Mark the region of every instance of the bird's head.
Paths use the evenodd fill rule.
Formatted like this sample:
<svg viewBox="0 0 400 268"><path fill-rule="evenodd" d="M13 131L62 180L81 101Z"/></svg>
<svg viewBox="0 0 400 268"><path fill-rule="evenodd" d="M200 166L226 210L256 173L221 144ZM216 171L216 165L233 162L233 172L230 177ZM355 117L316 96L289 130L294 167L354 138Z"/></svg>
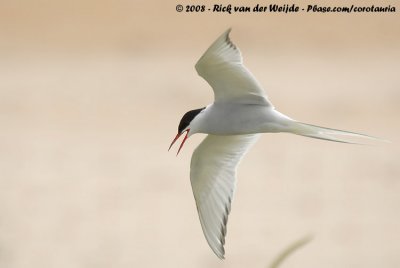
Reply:
<svg viewBox="0 0 400 268"><path fill-rule="evenodd" d="M180 136L186 132L186 134L178 150L177 155L178 155L184 144L187 138L192 134L191 131L191 125L193 121L193 120L199 113L205 109L206 108L199 108L201 109L197 109L186 112L180 121L178 128L178 132L174 139L173 140L168 150L170 150L174 143L178 140Z"/></svg>

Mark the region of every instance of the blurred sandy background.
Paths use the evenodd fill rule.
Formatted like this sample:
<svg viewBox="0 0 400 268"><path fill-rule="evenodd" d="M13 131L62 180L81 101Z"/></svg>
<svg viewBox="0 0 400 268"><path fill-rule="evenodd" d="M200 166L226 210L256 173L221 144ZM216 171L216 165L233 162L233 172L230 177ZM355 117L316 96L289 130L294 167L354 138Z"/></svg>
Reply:
<svg viewBox="0 0 400 268"><path fill-rule="evenodd" d="M313 234L314 240L289 258L282 267L400 267L400 169L399 165L400 61L400 13L318 14L250 14L176 13L175 7L177 3L188 4L192 2L166 1L89 0L79 1L1 1L0 7L0 267L69 267L266 267L281 250L304 235ZM189 140L179 157L175 157L176 149L166 152L183 113L212 102L212 89L195 73L194 64L212 41L228 27L233 27L231 38L242 50L246 64L264 86L270 98L281 112L304 122L365 133L389 139L393 143L376 146L356 146L325 142L291 135L264 135L243 161L239 169L238 187L229 221L225 261L218 260L208 247L201 230L189 181L190 154L204 136L196 135ZM395 1L368 1L363 5L395 5ZM224 1L217 2L253 6L258 2Z"/></svg>

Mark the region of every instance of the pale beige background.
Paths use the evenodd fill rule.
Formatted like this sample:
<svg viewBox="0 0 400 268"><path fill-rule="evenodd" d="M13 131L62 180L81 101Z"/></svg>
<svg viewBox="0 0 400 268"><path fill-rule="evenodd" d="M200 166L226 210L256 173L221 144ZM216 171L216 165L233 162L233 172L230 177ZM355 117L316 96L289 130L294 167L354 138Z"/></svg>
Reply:
<svg viewBox="0 0 400 268"><path fill-rule="evenodd" d="M385 14L196 14L176 13L175 8L179 1L78 0L70 1L2 1L0 8L0 267L20 268L33 267L97 267L264 267L286 246L307 234L314 234L314 240L288 259L282 267L400 267L400 169L399 165L400 41L400 12ZM167 149L183 113L212 102L211 88L195 73L194 64L212 41L228 27L233 27L231 37L243 52L246 64L265 87L270 98L279 110L301 121L365 133L389 139L393 143L376 146L356 146L325 142L291 135L264 135L240 165L238 187L229 221L225 261L218 260L207 246L198 219L188 177L191 152L204 136L196 135L190 139L179 157L175 157L176 147L168 154ZM253 5L258 1L224 1L216 2ZM397 1L371 1L364 4L383 5ZM343 5L349 1L335 1Z"/></svg>

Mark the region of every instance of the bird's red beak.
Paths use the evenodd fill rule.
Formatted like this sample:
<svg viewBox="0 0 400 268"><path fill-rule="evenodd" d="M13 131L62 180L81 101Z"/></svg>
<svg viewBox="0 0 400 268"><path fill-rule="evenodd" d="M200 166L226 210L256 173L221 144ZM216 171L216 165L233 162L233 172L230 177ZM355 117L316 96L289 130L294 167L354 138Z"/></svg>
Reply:
<svg viewBox="0 0 400 268"><path fill-rule="evenodd" d="M185 142L188 137L188 132L189 134L190 129L188 129L185 131L177 134L175 138L173 140L168 150L169 151L173 145L184 132L186 132L186 134L181 144L177 153L177 155L178 155L183 146Z"/></svg>

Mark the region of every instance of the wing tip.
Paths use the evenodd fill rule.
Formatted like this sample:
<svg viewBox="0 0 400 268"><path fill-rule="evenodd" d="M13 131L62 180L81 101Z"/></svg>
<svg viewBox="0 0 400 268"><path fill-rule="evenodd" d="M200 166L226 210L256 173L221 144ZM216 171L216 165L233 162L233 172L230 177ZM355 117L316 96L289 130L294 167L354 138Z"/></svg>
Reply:
<svg viewBox="0 0 400 268"><path fill-rule="evenodd" d="M204 77L207 66L211 63L207 63L208 60L220 62L225 62L231 60L228 58L233 57L234 61L241 63L242 59L240 51L236 45L230 39L229 35L233 27L230 27L222 33L208 48L195 65L195 69L200 76ZM218 54L224 51L225 50L224 54L228 54L224 56Z"/></svg>
<svg viewBox="0 0 400 268"><path fill-rule="evenodd" d="M214 252L217 257L222 260L225 260L225 250L223 246L219 249L213 249Z"/></svg>
<svg viewBox="0 0 400 268"><path fill-rule="evenodd" d="M237 49L236 45L234 44L233 43L230 38L230 36L229 36L232 29L232 27L230 27L224 32L223 36L225 37L225 42L230 46L235 49Z"/></svg>

